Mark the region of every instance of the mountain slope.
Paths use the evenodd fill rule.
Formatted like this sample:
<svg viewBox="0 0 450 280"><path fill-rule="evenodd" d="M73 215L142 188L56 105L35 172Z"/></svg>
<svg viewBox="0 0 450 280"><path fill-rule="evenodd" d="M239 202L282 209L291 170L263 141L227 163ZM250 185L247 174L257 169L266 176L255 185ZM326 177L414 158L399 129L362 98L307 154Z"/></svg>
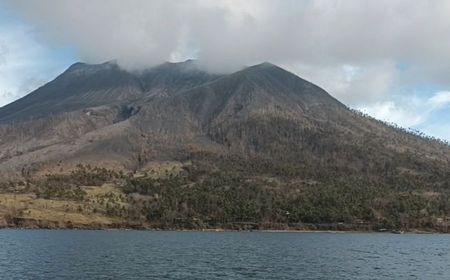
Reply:
<svg viewBox="0 0 450 280"><path fill-rule="evenodd" d="M273 165L288 165L310 170L326 168L338 172L380 177L380 170L387 166L399 165L397 169L411 170L419 175L421 164L435 167L443 172L448 169L449 147L413 136L352 112L322 89L270 63L259 64L228 75L212 75L198 69L192 60L182 63L167 63L141 72L129 73L110 62L98 65L75 64L53 81L19 100L0 109L1 139L0 167L19 170L22 165L49 166L66 162L68 166L87 161L94 165L99 157L103 163L115 168L134 169L144 166L146 162L161 160L180 160L186 153L186 147L205 149L219 156L236 154L243 158L254 157L272 160ZM398 158L408 157L405 162L399 163ZM141 163L135 162L139 156Z"/></svg>
<svg viewBox="0 0 450 280"><path fill-rule="evenodd" d="M215 75L200 70L192 60L182 63L167 63L139 72L126 72L112 62L96 65L76 63L54 80L26 96L0 109L0 191L14 184L19 186L14 192L29 191L36 195L59 199L87 199L78 188L87 185L115 184L114 193L121 192L120 196L108 202L103 214L143 223L154 222L160 227L171 227L179 221L179 227L207 227L245 221L260 224L294 224L301 228L298 223L351 223L353 228L361 228L361 222L368 227L398 227L433 228L443 231L443 222L450 213L450 147L440 142L422 138L352 111L319 87L269 63L255 65L227 75ZM103 196L95 203L95 209L104 209L97 203L105 200ZM89 192L87 206L94 202ZM21 218L36 218L22 214ZM1 185L9 180L16 183Z"/></svg>
<svg viewBox="0 0 450 280"><path fill-rule="evenodd" d="M10 104L0 108L0 122L47 117L47 116L80 109L115 103L123 101L135 99L141 94L142 90L139 80L130 74L118 68L116 64L106 63L99 65L89 65L78 63L73 65L56 79L22 98Z"/></svg>
<svg viewBox="0 0 450 280"><path fill-rule="evenodd" d="M141 81L145 91L151 95L152 93L157 94L171 95L183 90L189 89L220 77L220 75L208 73L199 69L193 60L186 60L188 61L177 63L167 63L136 73Z"/></svg>
<svg viewBox="0 0 450 280"><path fill-rule="evenodd" d="M165 94L192 87L218 77L199 70L191 62L181 63L166 63L157 67L141 72L131 73L121 69L113 62L107 62L102 64L92 65L81 63L75 63L54 80L22 98L12 103L0 108L0 122L35 119L57 114L99 106L114 104L123 104L154 93Z"/></svg>

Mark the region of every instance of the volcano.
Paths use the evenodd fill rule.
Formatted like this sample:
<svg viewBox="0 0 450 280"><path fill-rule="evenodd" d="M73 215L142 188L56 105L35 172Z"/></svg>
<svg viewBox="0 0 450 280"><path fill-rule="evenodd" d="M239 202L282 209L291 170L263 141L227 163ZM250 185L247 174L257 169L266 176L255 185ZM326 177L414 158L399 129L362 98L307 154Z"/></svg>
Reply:
<svg viewBox="0 0 450 280"><path fill-rule="evenodd" d="M55 79L20 99L0 109L0 172L4 178L17 177L27 174L46 174L70 169L79 164L85 164L130 172L144 171L155 164L163 162L203 162L212 169L231 170L249 175L289 176L304 179L342 178L359 177L374 181L381 181L393 186L413 184L432 188L449 186L450 148L440 141L424 138L385 124L348 108L319 87L271 63L258 64L230 74L212 74L200 69L194 60L179 63L167 63L138 72L125 71L113 62L94 64L76 63Z"/></svg>

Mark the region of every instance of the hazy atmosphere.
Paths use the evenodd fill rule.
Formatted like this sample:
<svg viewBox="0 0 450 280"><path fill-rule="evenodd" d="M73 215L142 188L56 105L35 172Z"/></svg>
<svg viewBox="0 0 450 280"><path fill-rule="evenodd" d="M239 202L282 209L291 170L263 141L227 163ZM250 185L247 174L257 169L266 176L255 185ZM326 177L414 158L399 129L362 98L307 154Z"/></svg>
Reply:
<svg viewBox="0 0 450 280"><path fill-rule="evenodd" d="M191 58L197 59L202 66L213 72L229 72L247 65L268 61L275 63L320 86L347 105L365 112L379 119L420 130L430 135L450 140L450 71L450 3L446 1L399 1L318 1L207 1L201 0L179 1L128 1L125 6L122 1L18 1L0 0L0 106L6 105L51 80L74 62L97 63L115 59L125 69L134 70L156 65L166 61L181 61Z"/></svg>
<svg viewBox="0 0 450 280"><path fill-rule="evenodd" d="M450 39L450 1L436 0L13 0L0 0L0 279L191 279L208 280L243 279L450 279Z"/></svg>

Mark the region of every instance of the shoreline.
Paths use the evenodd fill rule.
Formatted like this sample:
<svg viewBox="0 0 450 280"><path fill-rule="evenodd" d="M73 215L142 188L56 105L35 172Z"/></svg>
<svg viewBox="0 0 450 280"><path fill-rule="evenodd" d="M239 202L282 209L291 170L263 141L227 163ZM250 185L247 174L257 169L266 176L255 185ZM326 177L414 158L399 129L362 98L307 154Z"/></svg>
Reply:
<svg viewBox="0 0 450 280"><path fill-rule="evenodd" d="M352 233L363 234L392 234L396 235L409 234L427 235L432 234L450 234L447 232L434 231L424 230L417 230L417 229L401 231L402 232L389 230L385 231L369 230L310 230L306 229L302 230L296 229L238 229L211 228L199 229L188 229L160 228L116 227L75 227L71 228L63 227L21 227L7 226L5 227L0 227L0 231L5 230L38 230L61 231L137 231L160 232L205 232L220 233L235 232L250 233L254 232L259 233L318 233L341 234L348 234Z"/></svg>

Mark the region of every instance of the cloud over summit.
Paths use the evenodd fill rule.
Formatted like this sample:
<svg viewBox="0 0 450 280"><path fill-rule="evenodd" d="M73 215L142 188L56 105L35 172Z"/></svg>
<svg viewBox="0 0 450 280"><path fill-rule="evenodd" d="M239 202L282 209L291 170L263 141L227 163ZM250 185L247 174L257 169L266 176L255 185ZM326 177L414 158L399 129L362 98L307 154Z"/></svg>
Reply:
<svg viewBox="0 0 450 280"><path fill-rule="evenodd" d="M32 22L43 36L58 42L74 44L81 58L89 62L116 59L127 66L139 66L190 57L197 57L209 64L229 66L268 61L279 63L298 63L319 65L366 64L381 60L394 60L400 62L430 64L450 64L450 56L442 57L450 48L450 38L448 32L450 25L450 4L445 1L415 1L414 5L405 0L389 1L340 0L328 1L315 0L301 1L248 0L244 1L232 0L209 1L205 0L168 1L156 0L132 0L128 1L112 0L73 1L65 0L12 0L6 1L9 7L17 11L27 20Z"/></svg>
<svg viewBox="0 0 450 280"><path fill-rule="evenodd" d="M450 2L443 0L418 0L413 2L406 0L282 0L176 0L172 1L156 0L77 0L0 0L8 8L32 26L42 40L57 45L68 45L74 48L80 60L90 63L97 63L115 59L126 69L137 69L154 65L167 61L180 61L194 57L207 69L218 72L230 72L243 66L268 61L277 64L323 87L346 104L359 108L365 108L379 104L398 104L398 100L393 100L395 94L404 94L404 88L413 88L431 84L439 91L450 91ZM391 106L390 109L408 110L397 106ZM433 96L436 92L430 92L428 97Z"/></svg>

